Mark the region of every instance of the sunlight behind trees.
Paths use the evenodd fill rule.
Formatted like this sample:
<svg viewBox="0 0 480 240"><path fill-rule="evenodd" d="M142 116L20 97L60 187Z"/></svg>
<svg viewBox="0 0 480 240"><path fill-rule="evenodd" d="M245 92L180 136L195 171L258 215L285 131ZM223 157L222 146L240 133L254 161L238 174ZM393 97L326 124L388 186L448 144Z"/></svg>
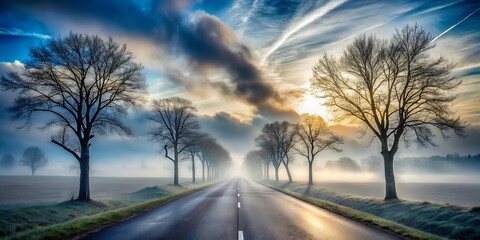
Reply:
<svg viewBox="0 0 480 240"><path fill-rule="evenodd" d="M429 51L435 46L431 44L432 36L421 27L417 25L412 26L406 25L403 29L398 31L388 40L383 40L373 36L361 35L347 46L342 56L338 58L324 54L313 68L312 88L324 95L326 100L325 104L335 111L337 120L353 119L357 121L374 134L381 144L381 152L384 162L386 195L384 199L398 199L397 194L394 173L394 157L398 150L400 141L407 143L413 142L425 147L435 145L433 128L439 130L443 137L447 137L449 132L463 137L465 125L451 108L456 97L452 92L462 83L451 75L451 71L454 65L449 62L444 57L434 58L429 55Z"/></svg>
<svg viewBox="0 0 480 240"><path fill-rule="evenodd" d="M303 96L302 101L297 104L295 108L300 114L307 113L321 116L327 123L332 123L330 122L334 119L329 109L324 104L324 99L319 98L313 94L306 92Z"/></svg>

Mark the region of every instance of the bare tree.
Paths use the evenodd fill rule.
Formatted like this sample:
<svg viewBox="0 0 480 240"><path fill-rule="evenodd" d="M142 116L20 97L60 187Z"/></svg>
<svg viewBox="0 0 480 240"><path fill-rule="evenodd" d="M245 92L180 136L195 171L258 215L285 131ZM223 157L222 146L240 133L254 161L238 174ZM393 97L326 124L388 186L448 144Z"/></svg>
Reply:
<svg viewBox="0 0 480 240"><path fill-rule="evenodd" d="M31 170L32 175L33 177L37 169L46 166L48 162L48 160L46 157L44 152L38 147L29 147L24 150L22 159L20 161L21 164L30 168Z"/></svg>
<svg viewBox="0 0 480 240"><path fill-rule="evenodd" d="M97 36L70 33L67 37L50 39L47 43L30 49L30 60L26 62L24 70L20 74L11 72L6 76L2 76L1 83L3 90L11 90L18 91L18 96L10 110L14 115L14 119L26 119L26 125L30 124L34 112L48 113L50 120L45 123L44 128L58 125L61 129L59 135L52 137L51 142L59 146L71 154L80 163L80 183L78 200L90 200L89 172L90 160L90 145L95 133L102 134L109 132L131 135L131 130L124 125L120 120L130 106L136 106L139 99L144 90L145 82L140 72L142 66L133 62L133 55L126 49L126 45L121 45L110 39L106 41Z"/></svg>
<svg viewBox="0 0 480 240"><path fill-rule="evenodd" d="M197 132L193 132L190 136L190 137L183 140L184 144L188 145L188 146L183 153L184 157L184 161L189 161L191 162L192 172L192 183L196 183L196 170L195 157L197 157L197 159L201 161L202 165L202 179L204 182L204 176L203 172L204 168L204 164L199 143L203 138L205 138L209 137L208 134Z"/></svg>
<svg viewBox="0 0 480 240"><path fill-rule="evenodd" d="M277 181L279 180L278 173L279 168L281 163L281 157L279 156L280 150L279 146L277 143L276 139L278 138L277 134L270 124L266 124L263 128L262 130L262 134L255 139L256 143L256 145L262 149L266 154L268 156L269 162L271 162L274 167L276 180Z"/></svg>
<svg viewBox="0 0 480 240"><path fill-rule="evenodd" d="M215 179L223 175L226 171L231 165L232 161L231 157L229 153L224 147L217 143L217 141L212 137L203 137L198 143L199 148L200 146L201 157L207 168L207 175L208 179Z"/></svg>
<svg viewBox="0 0 480 240"><path fill-rule="evenodd" d="M260 178L264 177L265 172L262 167L264 164L264 160L262 155L263 151L261 150L253 150L248 152L245 156L244 160L243 165L251 176L256 178Z"/></svg>
<svg viewBox="0 0 480 240"><path fill-rule="evenodd" d="M179 155L197 142L202 136L198 133L199 128L200 128L194 113L198 110L193 105L191 101L180 97L173 97L153 101L153 112L149 118L158 124L150 133L153 139L154 140L164 143L165 157L173 162L174 166L174 185L179 185L178 175ZM169 156L168 152L170 148L173 149L173 156Z"/></svg>
<svg viewBox="0 0 480 240"><path fill-rule="evenodd" d="M255 139L257 146L261 148L268 157L267 163L267 172L268 170L268 166L271 161L275 169L275 174L277 182L279 180L278 175L278 171L281 164L284 166L290 183L293 182L289 167L291 156L290 152L294 147L297 141L295 137L297 134L297 125L286 122L288 121L269 123L264 126L262 130L262 134Z"/></svg>
<svg viewBox="0 0 480 240"><path fill-rule="evenodd" d="M451 111L451 105L455 99L452 90L456 89L461 82L453 78L450 74L453 65L443 58L434 58L428 55L428 51L435 46L431 44L432 36L418 26L407 26L397 32L388 40L382 41L373 36L368 37L364 35L357 38L346 49L340 59L324 55L313 68L312 86L325 97L327 105L331 107L339 114L338 119L352 118L358 120L364 124L365 129L370 129L381 144L381 154L384 160L386 191L385 199L397 199L394 174L393 161L401 139L407 142L415 141L421 146L434 145L433 139L434 135L433 128L437 128L444 137L451 130L462 137L465 124Z"/></svg>
<svg viewBox="0 0 480 240"><path fill-rule="evenodd" d="M201 150L201 144L199 144L200 151L196 152L197 159L199 159L202 165L202 182L205 182L205 174L206 158L205 160L204 155L202 151Z"/></svg>
<svg viewBox="0 0 480 240"><path fill-rule="evenodd" d="M259 162L261 163L260 167L261 173L264 179L269 179L269 168L271 163L271 159L267 153L264 149L257 149L259 150L254 150L247 153L246 160L249 159L250 162L254 161Z"/></svg>
<svg viewBox="0 0 480 240"><path fill-rule="evenodd" d="M309 165L309 179L308 184L313 186L313 164L316 156L322 151L327 149L331 149L335 151L342 151L335 145L343 143L343 139L331 133L325 121L319 115L301 114L301 121L299 125L298 131L299 139L300 137L301 148L296 149L300 155L304 156L307 160Z"/></svg>
<svg viewBox="0 0 480 240"><path fill-rule="evenodd" d="M201 156L199 146L195 144L192 144L185 149L183 156L184 161L189 161L191 162L192 172L192 183L196 183L196 174L195 157Z"/></svg>
<svg viewBox="0 0 480 240"><path fill-rule="evenodd" d="M298 125L289 123L290 122L284 121L279 124L280 130L280 136L279 143L281 147L280 149L281 149L282 162L286 170L289 181L289 184L293 182L291 174L289 167L289 165L291 157L291 150L294 148L297 141L296 137L298 130Z"/></svg>
<svg viewBox="0 0 480 240"><path fill-rule="evenodd" d="M271 161L269 157L268 156L267 152L265 152L262 148L259 152L259 153L263 160L264 168L264 175L265 179L269 180L270 178L270 169Z"/></svg>
<svg viewBox="0 0 480 240"><path fill-rule="evenodd" d="M0 168L11 169L15 164L15 159L13 155L11 154L6 154L4 155L3 155L0 161Z"/></svg>

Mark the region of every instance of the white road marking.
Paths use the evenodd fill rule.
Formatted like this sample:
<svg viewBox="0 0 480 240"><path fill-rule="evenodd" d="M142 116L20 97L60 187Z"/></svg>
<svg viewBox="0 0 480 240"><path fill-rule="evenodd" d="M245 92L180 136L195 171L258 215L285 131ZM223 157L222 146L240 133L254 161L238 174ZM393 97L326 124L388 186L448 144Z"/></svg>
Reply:
<svg viewBox="0 0 480 240"><path fill-rule="evenodd" d="M238 208L240 208L240 202L238 202Z"/></svg>
<svg viewBox="0 0 480 240"><path fill-rule="evenodd" d="M240 197L240 194L238 192L237 196Z"/></svg>
<svg viewBox="0 0 480 240"><path fill-rule="evenodd" d="M243 231L238 231L238 240L243 240L244 239L243 235Z"/></svg>

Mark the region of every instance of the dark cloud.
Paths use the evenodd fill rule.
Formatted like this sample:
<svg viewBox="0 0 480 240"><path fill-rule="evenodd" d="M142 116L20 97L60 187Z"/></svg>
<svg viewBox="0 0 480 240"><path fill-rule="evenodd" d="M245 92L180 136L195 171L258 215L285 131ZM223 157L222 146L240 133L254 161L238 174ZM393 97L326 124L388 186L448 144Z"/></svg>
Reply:
<svg viewBox="0 0 480 240"><path fill-rule="evenodd" d="M233 31L214 16L201 12L190 13L193 3L188 0L176 0L154 1L149 5L140 6L129 1L99 1L87 0L83 1L22 0L4 3L4 8L14 12L19 16L30 14L46 25L56 25L58 21L94 23L98 27L107 29L111 32L118 32L140 37L151 39L173 56L180 55L185 57L193 71L201 73L222 69L227 73L232 86L216 82L210 85L217 88L224 94L232 95L256 107L261 115L264 111L270 114L275 114L279 117L290 116L292 111L284 107L284 100L272 85L266 81L262 73L253 62L253 58L250 48L239 41ZM188 79L181 81L178 77L185 77L178 74L167 74L165 76L174 76L173 82L191 86ZM0 27L7 24L0 23ZM53 15L56 19L51 19Z"/></svg>
<svg viewBox="0 0 480 240"><path fill-rule="evenodd" d="M202 116L198 118L203 131L208 133L220 141L230 151L235 153L242 154L254 148L255 146L254 139L260 132L261 127L265 124L265 120L261 118L253 118L251 121L243 122L226 112L219 112L212 116Z"/></svg>
<svg viewBox="0 0 480 240"><path fill-rule="evenodd" d="M244 156L245 153L255 148L255 139L261 132L262 127L267 123L278 120L274 116L278 117L278 113L272 112L271 109L263 111L264 115L253 117L251 120L243 121L236 117L226 112L218 112L213 116L202 115L198 118L202 131L209 133L211 135L217 139L224 145L227 150L235 154ZM290 117L293 122L296 118L296 113L292 112L290 116L286 115L285 112L281 112L283 116Z"/></svg>
<svg viewBox="0 0 480 240"><path fill-rule="evenodd" d="M277 101L282 101L277 91L271 86L265 82L260 71L252 62L250 49L236 40L235 33L213 16L204 14L199 14L193 22L180 29L179 42L183 51L189 55L190 59L195 65L203 67L216 67L220 66L228 71L235 84L235 88L234 93L255 105L263 103L269 99L274 99Z"/></svg>

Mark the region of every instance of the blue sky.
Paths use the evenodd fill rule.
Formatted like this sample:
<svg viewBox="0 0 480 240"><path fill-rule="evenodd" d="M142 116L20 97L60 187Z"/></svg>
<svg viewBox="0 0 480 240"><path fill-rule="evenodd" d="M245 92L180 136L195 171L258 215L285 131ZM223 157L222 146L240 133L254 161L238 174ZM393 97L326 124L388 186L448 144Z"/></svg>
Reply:
<svg viewBox="0 0 480 240"><path fill-rule="evenodd" d="M480 137L480 109L477 104L480 100L480 11L472 13L480 7L479 1L409 1L341 0L307 1L261 0L143 1L86 1L20 0L0 3L0 74L21 69L22 63L28 60L28 49L53 37L63 36L71 32L97 34L103 37L111 36L118 42L126 43L128 48L145 67L144 72L149 85L148 92L150 99L177 96L187 97L194 101L199 109L202 127L220 140L236 159L241 159L246 151L254 147L253 139L264 123L275 119L294 118L296 114L306 112L318 114L327 119L331 118L330 114L308 90L312 67L324 51L337 56L359 34L375 34L380 37L387 37L406 24L420 24L435 37L441 35L435 42L436 46L430 53L435 56L444 56L458 64L452 73L464 81L458 90L459 97L455 109L462 118L469 122L469 138L461 140L438 140L444 148L404 150L399 156L441 154L457 151L466 154L477 150ZM157 147L149 141L145 134L150 126L145 117L148 107L147 103L144 109L131 113L125 121L134 129L136 137L132 139L115 136L104 136L97 139L93 149L94 153L93 174L103 175L142 176L169 175L169 162L162 159ZM34 125L27 129L16 129L22 122L11 122L5 109L13 97L12 93L1 92L0 133L2 137L0 155L11 152L18 158L25 147L36 145L45 148L52 162L43 174L74 174L68 167L75 163L69 156L48 142L50 131L41 131ZM348 141L342 156L358 157L363 147L368 148L368 141L354 136L355 128L351 126L339 126L338 131L346 135ZM339 158L338 154L326 154L324 158ZM26 169L19 168L16 173L29 173Z"/></svg>

